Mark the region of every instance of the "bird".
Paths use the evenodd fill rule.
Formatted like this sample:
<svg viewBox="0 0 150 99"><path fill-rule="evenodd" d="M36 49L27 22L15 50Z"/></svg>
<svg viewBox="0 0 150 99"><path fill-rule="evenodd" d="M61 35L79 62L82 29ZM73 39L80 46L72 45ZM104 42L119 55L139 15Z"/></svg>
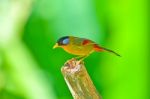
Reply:
<svg viewBox="0 0 150 99"><path fill-rule="evenodd" d="M120 55L112 50L105 48L99 45L98 44L91 40L86 38L82 38L73 36L64 36L60 38L59 38L56 43L53 47L53 49L57 48L59 47L63 49L67 52L69 53L78 56L75 58L80 58L80 61L83 60L91 54L91 53L96 52L101 52L105 51L110 52L118 56L120 56Z"/></svg>

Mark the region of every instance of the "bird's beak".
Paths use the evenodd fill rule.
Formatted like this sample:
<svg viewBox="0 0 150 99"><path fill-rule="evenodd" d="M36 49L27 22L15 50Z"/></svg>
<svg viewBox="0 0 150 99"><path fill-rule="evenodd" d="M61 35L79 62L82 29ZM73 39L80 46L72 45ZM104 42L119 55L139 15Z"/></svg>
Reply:
<svg viewBox="0 0 150 99"><path fill-rule="evenodd" d="M53 47L54 50L56 48L59 47L57 42Z"/></svg>

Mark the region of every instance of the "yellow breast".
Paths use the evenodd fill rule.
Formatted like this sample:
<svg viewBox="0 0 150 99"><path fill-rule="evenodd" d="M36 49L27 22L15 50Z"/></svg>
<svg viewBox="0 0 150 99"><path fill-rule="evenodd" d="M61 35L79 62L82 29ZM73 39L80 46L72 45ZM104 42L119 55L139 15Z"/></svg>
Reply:
<svg viewBox="0 0 150 99"><path fill-rule="evenodd" d="M68 46L63 46L63 49L67 52L71 54L78 55L82 55L80 56L84 55L82 56L90 54L93 50L93 46L92 45L84 46L80 46L70 45L66 45Z"/></svg>

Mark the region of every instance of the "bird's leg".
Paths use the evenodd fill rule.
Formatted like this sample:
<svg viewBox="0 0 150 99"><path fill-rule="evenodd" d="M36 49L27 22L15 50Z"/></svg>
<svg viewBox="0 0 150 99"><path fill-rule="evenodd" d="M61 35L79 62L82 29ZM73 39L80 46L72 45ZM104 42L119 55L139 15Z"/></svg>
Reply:
<svg viewBox="0 0 150 99"><path fill-rule="evenodd" d="M87 56L84 56L79 60L80 62L84 60Z"/></svg>
<svg viewBox="0 0 150 99"><path fill-rule="evenodd" d="M83 56L79 56L75 57L75 59L79 59L85 57Z"/></svg>
<svg viewBox="0 0 150 99"><path fill-rule="evenodd" d="M82 56L82 57L79 61L79 63L85 59L85 58L89 56L89 53L88 55Z"/></svg>

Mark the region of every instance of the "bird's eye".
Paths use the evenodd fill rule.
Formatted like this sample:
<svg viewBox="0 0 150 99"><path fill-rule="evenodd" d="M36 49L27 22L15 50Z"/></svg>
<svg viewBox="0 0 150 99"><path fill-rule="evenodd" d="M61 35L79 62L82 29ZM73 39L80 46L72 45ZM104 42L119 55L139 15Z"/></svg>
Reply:
<svg viewBox="0 0 150 99"><path fill-rule="evenodd" d="M69 39L67 38L68 39L64 39L62 43L64 44L64 45L69 43Z"/></svg>

